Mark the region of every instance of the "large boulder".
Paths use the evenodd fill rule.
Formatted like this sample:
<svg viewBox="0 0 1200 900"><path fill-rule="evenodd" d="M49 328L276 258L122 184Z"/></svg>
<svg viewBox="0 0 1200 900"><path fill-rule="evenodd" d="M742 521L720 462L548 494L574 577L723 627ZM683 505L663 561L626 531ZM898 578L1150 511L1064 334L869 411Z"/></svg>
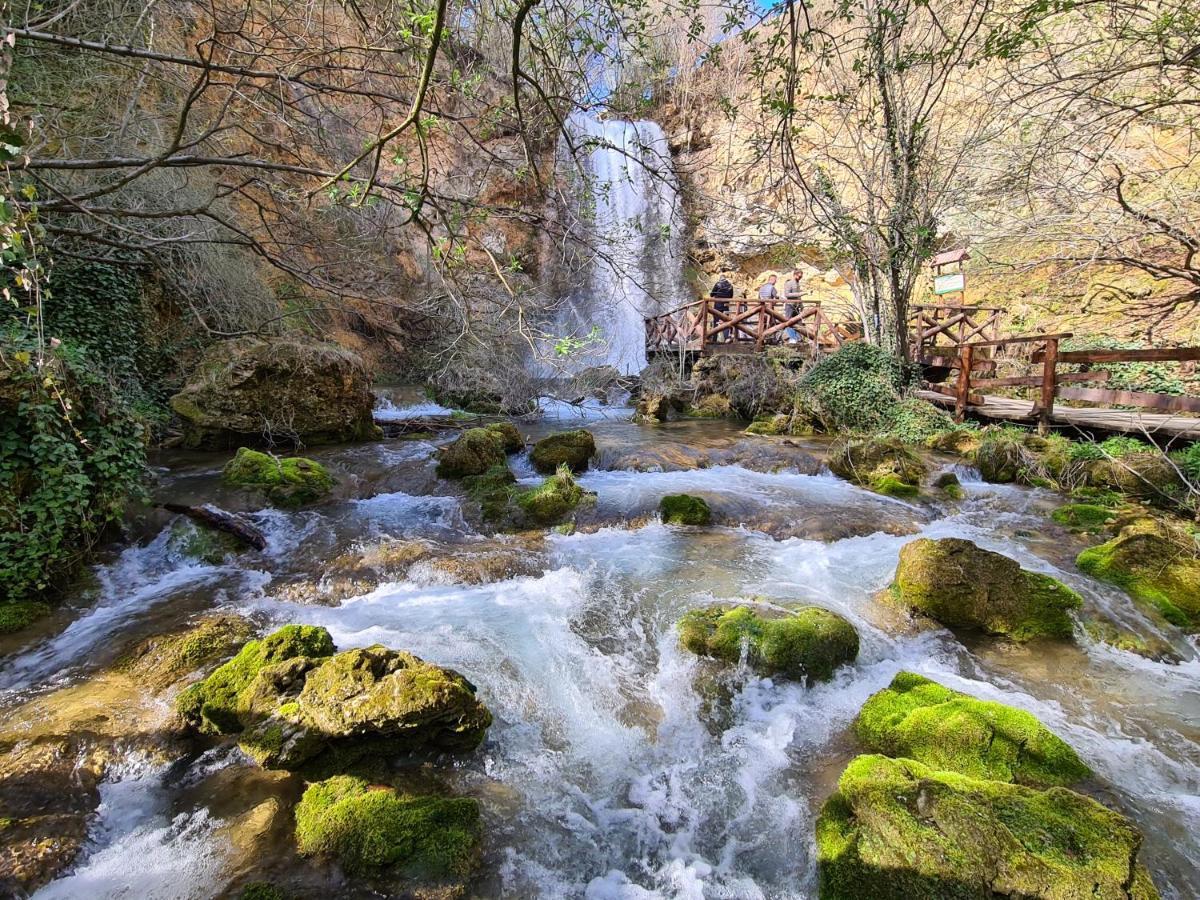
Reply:
<svg viewBox="0 0 1200 900"><path fill-rule="evenodd" d="M187 384L169 403L183 423L185 447L208 449L223 449L248 444L283 441L309 445L371 439L379 433L373 421L373 400L367 369L356 354L335 345L288 339L244 338L215 344L207 350Z"/></svg>
<svg viewBox="0 0 1200 900"><path fill-rule="evenodd" d="M1166 505L1186 492L1186 487L1176 465L1162 452L1148 451L1125 454L1119 457L1109 457L1091 462L1087 466L1086 476L1088 484L1096 488L1114 491L1124 495Z"/></svg>
<svg viewBox="0 0 1200 900"><path fill-rule="evenodd" d="M591 458L596 452L596 445L593 435L585 429L577 429L551 435L536 442L533 447L531 455L532 463L537 471L544 474L554 474L562 464L568 466L571 472L578 474L587 470Z"/></svg>
<svg viewBox="0 0 1200 900"><path fill-rule="evenodd" d="M506 467L506 456L514 442L510 434L499 425L467 429L453 442L439 449L438 453L437 474L444 478L463 478L482 475L495 466ZM517 449L521 446L518 434Z"/></svg>
<svg viewBox="0 0 1200 900"><path fill-rule="evenodd" d="M329 494L334 485L334 479L320 463L304 457L279 457L242 447L222 470L222 479L228 485L246 488L260 493L273 504L283 507L298 507L318 500Z"/></svg>
<svg viewBox="0 0 1200 900"><path fill-rule="evenodd" d="M800 607L790 614L766 615L746 606L713 606L688 611L679 622L680 641L684 648L694 653L730 663L739 663L744 653L751 668L763 674L801 680L828 680L838 666L854 662L859 648L859 638L853 626L841 616L819 607Z"/></svg>
<svg viewBox="0 0 1200 900"><path fill-rule="evenodd" d="M1154 900L1159 896L1139 855L1142 837L1130 820L1087 797L1061 787L1042 790L936 770L914 760L868 755L854 759L839 779L838 789L823 806L816 828L821 900L955 900L997 898L1064 900L1071 898L1111 898L1115 900Z"/></svg>
<svg viewBox="0 0 1200 900"><path fill-rule="evenodd" d="M515 492L513 496L516 506L522 512L523 523L538 526L547 526L561 523L587 496L591 496L581 488L572 475L568 466L564 463L555 474L545 479L540 486Z"/></svg>
<svg viewBox="0 0 1200 900"><path fill-rule="evenodd" d="M1092 774L1071 747L1044 727L1032 714L1000 703L984 701L959 693L915 673L899 672L889 687L873 695L864 705L855 724L856 734L867 749L890 756L910 758L939 770L957 772L971 777L1044 787L1072 785Z"/></svg>
<svg viewBox="0 0 1200 900"><path fill-rule="evenodd" d="M844 441L833 448L828 465L834 474L875 491L889 496L910 497L918 494L920 482L926 471L926 466L917 454L900 440L892 438L868 438Z"/></svg>
<svg viewBox="0 0 1200 900"><path fill-rule="evenodd" d="M1194 538L1155 519L1143 518L1124 526L1112 541L1081 551L1075 563L1085 573L1120 586L1135 599L1157 608L1168 621L1190 632L1200 631L1200 551Z"/></svg>
<svg viewBox="0 0 1200 900"><path fill-rule="evenodd" d="M1082 606L1082 597L1050 576L1024 571L1017 562L1001 554L983 549L968 540L951 538L937 540L922 538L903 546L890 594L896 602L911 610L925 615L948 627L977 629L1021 641L1042 637L1067 639L1073 635L1073 623L1068 611Z"/></svg>

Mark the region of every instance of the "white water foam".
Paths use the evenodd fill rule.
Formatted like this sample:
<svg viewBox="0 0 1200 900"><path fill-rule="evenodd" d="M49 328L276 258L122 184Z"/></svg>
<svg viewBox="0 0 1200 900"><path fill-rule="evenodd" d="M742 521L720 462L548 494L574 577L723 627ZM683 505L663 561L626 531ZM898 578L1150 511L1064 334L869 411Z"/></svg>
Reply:
<svg viewBox="0 0 1200 900"><path fill-rule="evenodd" d="M414 419L450 416L455 411L432 401L397 406L389 399L385 397L378 397L373 412L373 417L378 422L399 422Z"/></svg>

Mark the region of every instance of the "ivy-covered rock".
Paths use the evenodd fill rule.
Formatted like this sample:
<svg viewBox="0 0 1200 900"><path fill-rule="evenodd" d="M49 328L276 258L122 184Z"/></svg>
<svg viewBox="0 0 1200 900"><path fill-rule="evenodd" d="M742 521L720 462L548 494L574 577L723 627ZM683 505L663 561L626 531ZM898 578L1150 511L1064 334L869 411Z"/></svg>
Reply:
<svg viewBox="0 0 1200 900"><path fill-rule="evenodd" d="M712 520L712 513L706 501L702 498L685 494L665 495L660 501L659 508L661 519L664 524L691 526L708 526Z"/></svg>
<svg viewBox="0 0 1200 900"><path fill-rule="evenodd" d="M585 429L578 429L548 436L536 442L532 448L531 459L536 470L544 474L555 473L562 464L568 466L572 472L578 474L588 469L590 459L596 452L596 445L593 435Z"/></svg>
<svg viewBox="0 0 1200 900"><path fill-rule="evenodd" d="M259 492L275 505L286 507L296 507L317 501L328 494L334 486L334 479L321 464L304 457L279 457L242 447L223 469L222 478L226 484L253 489Z"/></svg>
<svg viewBox="0 0 1200 900"><path fill-rule="evenodd" d="M1080 553L1075 562L1081 571L1120 586L1133 598L1157 608L1168 621L1190 632L1200 631L1200 550L1195 539L1154 519L1145 518L1124 526L1115 538L1098 546L1089 548Z"/></svg>
<svg viewBox="0 0 1200 900"><path fill-rule="evenodd" d="M1024 571L1015 560L984 549L965 539L949 538L937 540L923 538L908 543L902 548L895 578L890 593L898 603L952 628L971 628L1021 641L1037 638L1071 638L1074 624L1068 611L1082 607L1082 597L1050 576Z"/></svg>
<svg viewBox="0 0 1200 900"><path fill-rule="evenodd" d="M374 439L379 433L373 421L373 400L367 368L356 354L338 346L305 340L245 338L217 343L208 349L183 389L170 400L171 406L183 422L185 447L219 449L264 442L264 437L287 438L308 445Z"/></svg>
<svg viewBox="0 0 1200 900"><path fill-rule="evenodd" d="M800 607L790 614L768 617L747 606L715 606L690 610L679 622L680 641L684 648L694 653L731 663L739 663L745 651L748 664L762 674L797 679L828 680L839 665L852 663L856 659L859 647L859 638L853 626L842 617L819 607Z"/></svg>
<svg viewBox="0 0 1200 900"><path fill-rule="evenodd" d="M587 494L574 478L569 467L564 463L553 475L544 480L542 484L534 488L517 492L515 496L515 501L528 523L541 526L558 524L581 503Z"/></svg>
<svg viewBox="0 0 1200 900"><path fill-rule="evenodd" d="M833 448L828 464L834 474L875 491L889 496L910 497L918 494L920 482L926 471L925 465L917 454L909 446L895 438L865 438L845 441Z"/></svg>
<svg viewBox="0 0 1200 900"><path fill-rule="evenodd" d="M1138 858L1142 840L1137 828L1123 816L1082 795L1058 786L1044 790L939 771L913 760L865 754L852 761L839 780L838 789L824 805L816 826L821 900L954 900L994 898L1061 900L1068 898L1112 898L1116 900L1156 900L1158 895L1149 874Z"/></svg>
<svg viewBox="0 0 1200 900"><path fill-rule="evenodd" d="M462 478L482 475L494 467L506 465L506 437L500 430L489 428L468 428L452 443L438 450L437 474L444 478Z"/></svg>
<svg viewBox="0 0 1200 900"><path fill-rule="evenodd" d="M899 672L887 688L873 695L863 706L855 724L856 734L866 749L889 756L910 758L938 770L955 772L975 778L1018 783L1037 787L1068 786L1092 775L1071 747L1044 727L1032 714L1000 703L979 700L948 688L915 673Z"/></svg>
<svg viewBox="0 0 1200 900"><path fill-rule="evenodd" d="M296 808L296 843L300 854L333 857L351 874L377 875L387 873L420 882L439 881L460 881L470 877L478 865L481 828L478 805L474 799L405 795L388 786L373 785L361 778L343 774L309 786ZM439 896L457 896L457 891L449 889Z"/></svg>

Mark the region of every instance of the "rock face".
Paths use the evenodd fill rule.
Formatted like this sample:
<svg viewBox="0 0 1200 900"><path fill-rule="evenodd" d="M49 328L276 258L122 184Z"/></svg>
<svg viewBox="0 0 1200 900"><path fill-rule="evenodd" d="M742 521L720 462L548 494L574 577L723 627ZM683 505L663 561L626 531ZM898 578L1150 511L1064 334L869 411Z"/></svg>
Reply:
<svg viewBox="0 0 1200 900"><path fill-rule="evenodd" d="M294 769L312 761L322 763L328 758L344 764L366 755L396 755L420 750L467 751L479 745L491 723L491 714L475 697L475 687L458 673L431 664L405 652L375 646L336 653L325 629L308 626L287 626L265 639L248 643L235 658L180 695L178 705L183 717L200 730L223 734L240 733L239 744L245 752L266 768Z"/></svg>
<svg viewBox="0 0 1200 900"><path fill-rule="evenodd" d="M365 366L354 353L333 345L282 339L243 338L214 345L207 351L184 389L170 399L171 407L183 422L185 447L217 450L262 442L267 438L306 444L334 443L370 439L378 434L371 415L374 403Z"/></svg>
<svg viewBox="0 0 1200 900"><path fill-rule="evenodd" d="M512 423L497 424L465 430L453 443L439 449L438 453L437 474L444 478L461 478L483 475L496 466L507 468L506 455L523 447L523 441Z"/></svg>
<svg viewBox="0 0 1200 900"><path fill-rule="evenodd" d="M910 497L918 493L921 479L925 473L925 465L912 449L899 440L884 438L869 438L862 440L851 440L838 445L832 450L829 462L830 470L841 477L880 493L891 496Z"/></svg>
<svg viewBox="0 0 1200 900"><path fill-rule="evenodd" d="M763 674L796 679L828 680L838 666L853 662L859 650L859 639L854 627L842 617L820 607L801 607L792 614L769 618L746 606L716 606L689 611L679 622L680 641L683 647L694 653L732 663L739 663L745 651L748 663L754 670Z"/></svg>
<svg viewBox="0 0 1200 900"><path fill-rule="evenodd" d="M587 470L591 458L597 452L594 438L590 432L583 428L551 435L536 442L531 453L531 459L537 471L546 474L556 473L560 465L567 465L572 473L577 474Z"/></svg>
<svg viewBox="0 0 1200 900"><path fill-rule="evenodd" d="M837 791L826 803L816 824L821 900L961 900L965 898L1010 898L1150 900L1159 896L1144 865L1137 860L1142 838L1130 820L1091 799L1059 786L1044 791L937 770L915 761L867 754L852 761L840 778Z"/></svg>
<svg viewBox="0 0 1200 900"><path fill-rule="evenodd" d="M868 750L895 757L906 757L939 770L952 771L975 778L1016 783L1039 787L1068 786L1092 775L1071 747L1048 730L1031 714L999 703L982 701L950 689L914 673L899 672L889 687L873 695L864 705L855 724L856 735Z"/></svg>
<svg viewBox="0 0 1200 900"><path fill-rule="evenodd" d="M389 786L373 785L363 778L341 775L309 786L296 809L296 843L300 854L335 857L349 874L378 874L385 868L394 874L423 883L427 892L431 881L460 881L469 877L478 866L481 827L478 805L474 799L403 795ZM417 896L459 897L460 891L457 885L445 885L440 892L421 893Z"/></svg>
<svg viewBox="0 0 1200 900"><path fill-rule="evenodd" d="M1147 518L1126 525L1112 541L1080 552L1076 562L1081 571L1120 586L1135 599L1157 608L1168 621L1190 632L1200 631L1200 559L1195 542L1158 521Z"/></svg>
<svg viewBox="0 0 1200 900"><path fill-rule="evenodd" d="M968 540L952 538L937 540L923 538L903 546L891 593L898 603L950 627L977 629L1021 641L1042 637L1067 639L1073 635L1073 622L1067 611L1082 606L1082 597L1050 576L1024 571L1013 559L978 547Z"/></svg>
<svg viewBox="0 0 1200 900"><path fill-rule="evenodd" d="M225 483L258 491L276 506L296 507L317 501L328 494L334 486L334 479L321 464L303 457L279 457L242 447L223 469L222 478Z"/></svg>
<svg viewBox="0 0 1200 900"><path fill-rule="evenodd" d="M695 526L705 526L710 524L712 520L712 513L706 501L702 498L684 494L664 496L660 502L659 512L664 524Z"/></svg>

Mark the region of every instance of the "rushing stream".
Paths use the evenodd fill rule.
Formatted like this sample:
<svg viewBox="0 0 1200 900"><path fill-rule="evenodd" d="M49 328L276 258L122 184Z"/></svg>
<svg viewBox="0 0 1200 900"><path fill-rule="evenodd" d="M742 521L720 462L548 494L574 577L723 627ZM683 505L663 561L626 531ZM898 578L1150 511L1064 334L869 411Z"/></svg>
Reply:
<svg viewBox="0 0 1200 900"><path fill-rule="evenodd" d="M214 567L174 557L164 531L104 564L72 623L0 666L5 708L56 685L70 685L107 665L127 638L162 630L211 605L229 607L272 627L291 622L325 625L341 649L380 642L464 672L496 716L484 746L440 775L451 790L478 798L484 811L484 876L475 885L478 896L625 898L806 898L815 894L813 819L855 747L847 728L863 702L902 669L918 671L956 689L1028 709L1075 747L1096 773L1099 797L1132 815L1145 834L1144 858L1165 897L1200 897L1200 663L1195 648L1175 633L1161 633L1184 659L1179 665L1154 662L1079 637L1079 646L962 642L943 630L917 631L894 621L872 596L890 582L901 546L915 535L963 536L1067 582L1087 600L1147 635L1156 630L1121 593L1079 574L1070 562L1083 543L1048 521L1055 497L1038 491L983 484L964 471L965 501L905 503L872 495L826 473L759 473L736 463L689 471L629 472L628 460L645 453L722 451L742 439L730 424L686 422L652 428L595 419L601 466L581 479L597 496L594 527L535 546L540 574L466 587L421 572L335 604L308 603L282 588L320 577L325 561L354 547L393 537L423 537L467 545L480 541L455 492L433 475L434 440L396 441L313 451L340 479L338 499L301 512L248 511L269 538L268 551ZM291 803L299 792L292 779L258 770L235 750L222 748L165 768L130 755L105 786L86 850L68 873L37 897L195 898L218 896L250 876L325 895L352 896L333 868L295 857L286 813L258 829L234 825L272 797ZM674 623L686 609L718 599L754 596L766 602L808 601L851 619L863 639L859 660L813 688L737 673L721 687L699 678L702 665L678 647ZM162 457L160 498L236 506L240 499L219 487L220 457L176 453ZM700 531L662 526L651 512L660 496L681 490L708 498L724 525ZM521 427L534 437L561 426L545 420ZM527 461L516 460L518 476L533 479Z"/></svg>

